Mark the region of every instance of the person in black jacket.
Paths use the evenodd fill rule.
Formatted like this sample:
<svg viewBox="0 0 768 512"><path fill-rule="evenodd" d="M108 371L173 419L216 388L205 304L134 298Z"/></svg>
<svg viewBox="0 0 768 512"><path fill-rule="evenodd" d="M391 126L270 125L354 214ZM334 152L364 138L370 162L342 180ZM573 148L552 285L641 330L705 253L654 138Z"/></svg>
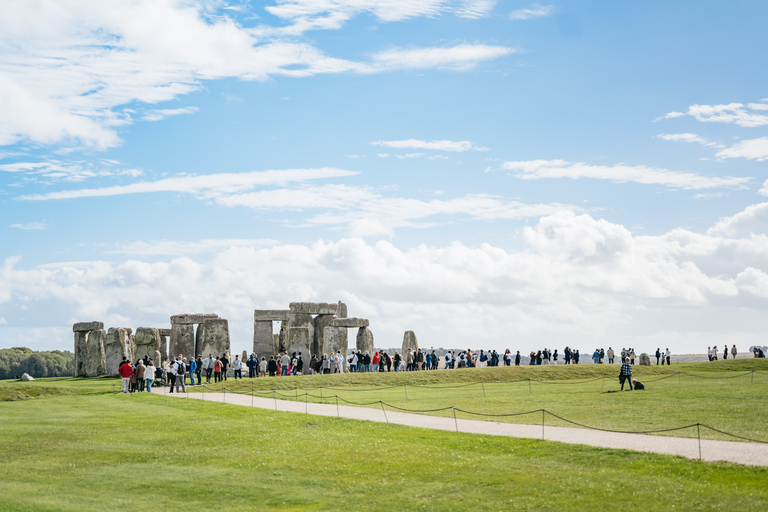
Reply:
<svg viewBox="0 0 768 512"><path fill-rule="evenodd" d="M269 361L268 364L267 368L270 377L274 377L276 373L277 369L277 364L274 356L271 356Z"/></svg>
<svg viewBox="0 0 768 512"><path fill-rule="evenodd" d="M518 350L515 356L515 366L520 366L521 358L520 350L519 352Z"/></svg>
<svg viewBox="0 0 768 512"><path fill-rule="evenodd" d="M227 367L229 363L229 361L225 352L220 359L220 360L222 364L222 378L225 382L227 379Z"/></svg>
<svg viewBox="0 0 768 512"><path fill-rule="evenodd" d="M660 348L657 348L655 355L655 356L657 360L657 367L660 363L660 361L661 355ZM663 361L661 364L663 365Z"/></svg>
<svg viewBox="0 0 768 512"><path fill-rule="evenodd" d="M572 353L569 347L565 347L564 351L565 357L564 355L566 365L571 364L572 354Z"/></svg>

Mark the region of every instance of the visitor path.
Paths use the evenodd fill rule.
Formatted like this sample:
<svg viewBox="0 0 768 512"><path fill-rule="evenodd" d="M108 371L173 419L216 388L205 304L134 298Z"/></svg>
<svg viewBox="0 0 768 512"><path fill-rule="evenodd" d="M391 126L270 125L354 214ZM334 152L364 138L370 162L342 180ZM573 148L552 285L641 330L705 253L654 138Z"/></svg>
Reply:
<svg viewBox="0 0 768 512"><path fill-rule="evenodd" d="M577 428L504 423L398 412L371 408L326 404L319 404L273 399L233 393L197 393L167 393L171 397L200 399L236 405L290 412L304 413L323 416L331 416L424 428L480 434L538 439L599 447L677 455L693 459L699 459L699 440L695 438L684 438L668 436L616 433ZM724 461L757 466L768 466L768 444L701 439L700 444L702 461ZM163 394L167 388L159 388L159 394Z"/></svg>

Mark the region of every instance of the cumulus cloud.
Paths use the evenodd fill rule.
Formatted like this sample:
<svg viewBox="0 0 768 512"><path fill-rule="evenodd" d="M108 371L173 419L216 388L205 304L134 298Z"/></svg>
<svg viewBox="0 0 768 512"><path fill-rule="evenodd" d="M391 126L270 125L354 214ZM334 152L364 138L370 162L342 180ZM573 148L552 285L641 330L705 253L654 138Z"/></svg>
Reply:
<svg viewBox="0 0 768 512"><path fill-rule="evenodd" d="M427 141L415 139L406 139L408 140L384 141L375 141L370 143L373 145L397 149L410 148L428 150L435 150L453 152L463 152L472 150L479 151L488 151L488 148L478 146L470 141L462 141L440 140Z"/></svg>
<svg viewBox="0 0 768 512"><path fill-rule="evenodd" d="M671 141L693 143L698 143L707 147L718 147L722 149L723 145L710 141L698 135L689 133L682 133L680 134L660 134L655 137L668 141Z"/></svg>
<svg viewBox="0 0 768 512"><path fill-rule="evenodd" d="M675 118L685 116L693 116L697 121L704 122L711 122L730 123L745 127L755 127L768 125L768 116L756 113L753 111L766 110L759 104L750 104L746 107L740 103L729 103L731 104L709 105L701 105L695 104L690 106L686 112L671 112L659 119L664 119Z"/></svg>
<svg viewBox="0 0 768 512"><path fill-rule="evenodd" d="M768 136L756 139L744 140L728 148L719 151L715 156L722 158L744 158L752 160L763 161L768 159Z"/></svg>
<svg viewBox="0 0 768 512"><path fill-rule="evenodd" d="M102 150L120 144L118 129L135 122L136 110L178 98L202 87L205 81L234 77L244 80L263 80L276 75L300 77L332 73L377 73L396 70L425 69L467 70L479 63L512 53L514 49L497 46L464 44L435 48L393 48L373 54L368 61L356 62L329 56L309 42L284 37L285 26L278 28L245 26L231 17L239 14L216 2L188 0L115 0L108 2L93 0L6 0L0 8L0 47L5 48L0 68L0 146L28 140L34 143L84 145ZM272 13L293 23L288 28L299 34L308 28L337 28L353 16L368 12L385 21L437 15L447 10L477 17L492 7L492 2L467 1L449 4L441 0L406 2L375 1L321 2L296 0L268 7ZM172 115L194 112L194 107L149 109L142 118L153 122Z"/></svg>
<svg viewBox="0 0 768 512"><path fill-rule="evenodd" d="M748 206L742 211L732 216L721 218L709 231L709 233L722 233L729 236L735 236L753 233L763 233L768 232L768 202Z"/></svg>
<svg viewBox="0 0 768 512"><path fill-rule="evenodd" d="M631 166L620 164L611 166L595 165L590 165L583 163L573 163L562 160L532 160L505 162L502 167L507 170L516 171L515 177L522 179L564 178L577 179L583 178L600 179L605 179L620 183L631 182L646 184L662 185L670 188L687 189L701 189L727 187L734 188L744 188L753 179L749 177L707 177L695 173L670 171L662 168L643 166Z"/></svg>
<svg viewBox="0 0 768 512"><path fill-rule="evenodd" d="M45 318L28 318L30 325L47 328L47 342L60 349L71 345L71 322L98 319L110 326L167 325L169 315L187 311L214 312L229 320L235 351L245 349L252 334L252 310L284 308L290 301L346 301L352 314L370 319L379 347L399 346L403 330L416 330L422 346L464 346L482 330L482 345L469 344L478 348L528 348L567 341L573 347L589 351L596 345L631 345L642 351L654 350L661 335L675 352L698 351L701 338L690 340L691 332L706 333L705 339L726 339L737 329L743 341L762 336L767 285L768 238L761 236L735 239L677 229L659 236L636 236L623 226L582 214L557 212L522 230L520 247L513 250L490 244L473 247L456 242L442 247L421 245L403 250L386 241L368 243L358 237L308 244L221 243L212 258L176 257L147 263L138 256L121 263L98 261L53 264L25 269L19 258L8 258L0 269L0 316L14 320L3 331L6 343L16 343L11 328L25 327L16 312L23 304L44 312ZM729 311L739 310L739 327L731 325Z"/></svg>

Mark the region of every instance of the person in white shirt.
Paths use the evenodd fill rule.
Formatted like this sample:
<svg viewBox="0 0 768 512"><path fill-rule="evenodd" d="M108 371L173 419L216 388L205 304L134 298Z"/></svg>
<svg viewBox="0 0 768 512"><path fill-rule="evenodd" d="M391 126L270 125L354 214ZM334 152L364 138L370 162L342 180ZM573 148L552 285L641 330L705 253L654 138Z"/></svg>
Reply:
<svg viewBox="0 0 768 512"><path fill-rule="evenodd" d="M451 367L452 357L451 353L452 352L448 351L445 356L445 369L449 369Z"/></svg>
<svg viewBox="0 0 768 512"><path fill-rule="evenodd" d="M239 355L236 355L235 358L232 363L232 367L234 376L234 380L238 378L242 379L242 362L239 357Z"/></svg>
<svg viewBox="0 0 768 512"><path fill-rule="evenodd" d="M665 353L666 357L667 365L670 365L671 355L671 351L667 348Z"/></svg>
<svg viewBox="0 0 768 512"><path fill-rule="evenodd" d="M152 360L149 360L148 364L145 370L144 377L145 377L146 385L147 392L151 392L151 386L153 381L155 377L156 368Z"/></svg>
<svg viewBox="0 0 768 512"><path fill-rule="evenodd" d="M337 367L339 373L344 373L344 357L339 350L335 356L335 359Z"/></svg>
<svg viewBox="0 0 768 512"><path fill-rule="evenodd" d="M354 372L357 366L358 360L357 353L353 352L349 362L350 371Z"/></svg>
<svg viewBox="0 0 768 512"><path fill-rule="evenodd" d="M210 353L203 361L203 367L206 373L206 384L210 384L210 381L213 369L214 359Z"/></svg>
<svg viewBox="0 0 768 512"><path fill-rule="evenodd" d="M265 357L263 356L260 361L259 366L260 376L265 378L267 369L267 364L268 364Z"/></svg>

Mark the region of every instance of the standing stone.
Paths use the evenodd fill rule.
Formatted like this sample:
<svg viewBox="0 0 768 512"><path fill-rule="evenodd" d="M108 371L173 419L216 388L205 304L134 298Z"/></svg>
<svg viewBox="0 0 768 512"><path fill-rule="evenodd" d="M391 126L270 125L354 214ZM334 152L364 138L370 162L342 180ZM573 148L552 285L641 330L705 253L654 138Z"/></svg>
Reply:
<svg viewBox="0 0 768 512"><path fill-rule="evenodd" d="M158 363L158 359L162 356L161 351L162 338L160 334L160 330L155 328L140 327L136 329L135 340L136 347L135 352L135 359L142 358L146 355L153 359L157 366L162 363L161 359Z"/></svg>
<svg viewBox="0 0 768 512"><path fill-rule="evenodd" d="M650 356L646 353L641 353L639 357L639 364L645 366L652 366Z"/></svg>
<svg viewBox="0 0 768 512"><path fill-rule="evenodd" d="M312 348L312 354L316 355L319 359L322 354L328 353L331 348L328 339L328 334L335 335L339 332L336 330L326 333L326 327L329 326L331 321L335 319L335 316L331 315L318 315L314 320L314 338Z"/></svg>
<svg viewBox="0 0 768 512"><path fill-rule="evenodd" d="M412 331L405 331L401 349L401 354L405 355L409 349L415 351L417 351L419 347L415 333Z"/></svg>
<svg viewBox="0 0 768 512"><path fill-rule="evenodd" d="M86 367L87 357L87 346L88 332L76 331L74 333L74 377L86 377L87 375Z"/></svg>
<svg viewBox="0 0 768 512"><path fill-rule="evenodd" d="M287 349L287 345L288 329L290 325L290 321L281 321L279 334L277 340L278 340L274 354L277 354L281 352L285 352Z"/></svg>
<svg viewBox="0 0 768 512"><path fill-rule="evenodd" d="M273 323L270 319L269 321L254 321L253 353L254 352L259 355L259 357L263 356L267 357L275 353L275 344L273 332Z"/></svg>
<svg viewBox="0 0 768 512"><path fill-rule="evenodd" d="M170 342L168 352L168 357L174 358L179 354L185 357L187 357L195 355L195 348L194 329L192 324L172 324Z"/></svg>
<svg viewBox="0 0 768 512"><path fill-rule="evenodd" d="M102 329L98 329L87 333L87 348L86 375L89 377L94 377L106 375L105 339L107 333Z"/></svg>
<svg viewBox="0 0 768 512"><path fill-rule="evenodd" d="M368 327L360 327L357 334L356 341L356 349L363 352L367 351L371 354L373 354L374 348L374 338L372 333Z"/></svg>
<svg viewBox="0 0 768 512"><path fill-rule="evenodd" d="M106 374L114 377L119 376L118 369L123 357L130 360L132 355L131 348L131 338L132 328L118 328L112 327L108 329L105 339L105 354Z"/></svg>
<svg viewBox="0 0 768 512"><path fill-rule="evenodd" d="M303 357L307 357L311 352L312 346L314 342L314 320L310 314L300 313L292 315L287 332L286 343L286 350L289 354L301 352Z"/></svg>
<svg viewBox="0 0 768 512"><path fill-rule="evenodd" d="M214 357L230 353L230 339L227 319L211 318L206 320L198 326L198 332L202 332L197 352L201 356L206 357L211 353Z"/></svg>
<svg viewBox="0 0 768 512"><path fill-rule="evenodd" d="M268 355L274 355L279 353L283 351L281 349L283 345L282 343L281 345L281 335L279 334L273 334L273 343L272 352L267 354Z"/></svg>
<svg viewBox="0 0 768 512"><path fill-rule="evenodd" d="M346 328L342 328L330 326L325 326L325 333L324 337L326 345L326 352L322 353L335 354L340 351L342 355L346 357L348 346L348 331Z"/></svg>
<svg viewBox="0 0 768 512"><path fill-rule="evenodd" d="M128 353L127 360L135 362L136 350L135 334L129 334L127 338L127 349Z"/></svg>

